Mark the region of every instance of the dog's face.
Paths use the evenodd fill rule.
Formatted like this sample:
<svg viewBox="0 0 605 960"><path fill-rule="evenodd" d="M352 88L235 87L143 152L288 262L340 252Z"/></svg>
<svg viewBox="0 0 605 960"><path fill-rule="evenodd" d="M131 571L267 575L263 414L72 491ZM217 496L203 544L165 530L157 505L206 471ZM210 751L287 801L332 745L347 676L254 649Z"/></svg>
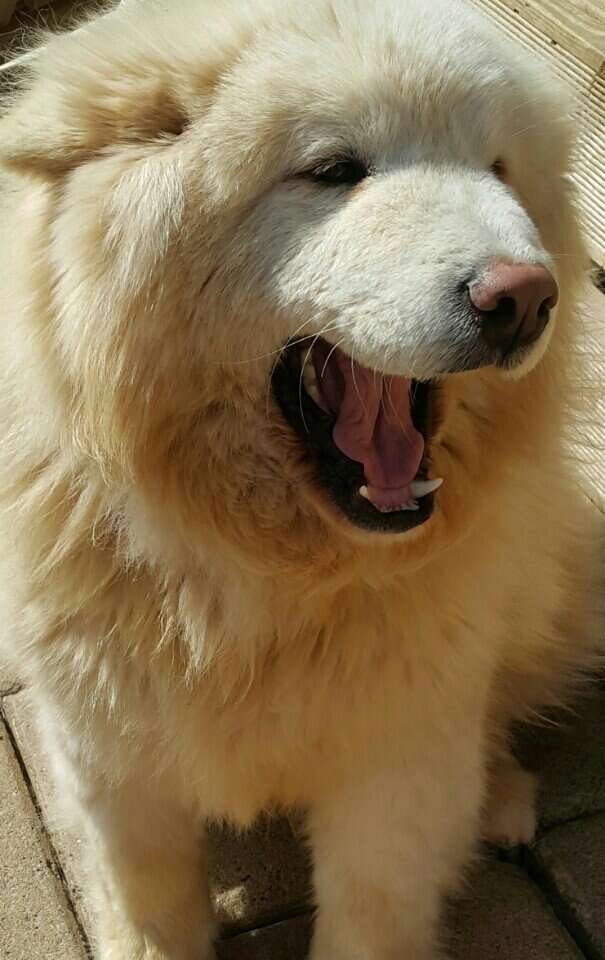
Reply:
<svg viewBox="0 0 605 960"><path fill-rule="evenodd" d="M306 551L326 526L341 539L393 534L423 552L464 530L482 500L494 494L509 467L540 447L540 434L558 426L556 408L547 427L567 336L565 302L579 247L564 183L568 148L561 105L521 60L499 46L462 4L389 0L376 6L350 0L235 4L183 4L180 14L134 5L52 46L39 74L47 83L45 116L22 135L9 128L8 160L43 173L40 194L49 241L48 280L54 311L47 318L76 437L111 472L134 481L157 502L178 503L183 530L208 523L236 543L266 544L286 534Z"/></svg>

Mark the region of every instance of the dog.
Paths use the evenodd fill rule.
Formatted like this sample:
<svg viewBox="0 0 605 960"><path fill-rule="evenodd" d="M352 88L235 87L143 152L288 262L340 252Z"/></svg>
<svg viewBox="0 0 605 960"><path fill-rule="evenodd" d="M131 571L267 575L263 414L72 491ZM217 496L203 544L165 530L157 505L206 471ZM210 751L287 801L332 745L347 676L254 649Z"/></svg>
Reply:
<svg viewBox="0 0 605 960"><path fill-rule="evenodd" d="M202 823L213 819L246 826L263 810L305 809L317 907L312 960L431 960L444 955L438 920L442 899L459 885L481 837L509 844L530 841L535 827L535 780L512 756L510 725L535 718L568 698L599 661L598 542L569 441L588 406L578 299L586 260L568 174L573 138L565 91L462 0L209 0L147 1L106 10L71 33L45 37L0 121L1 205L3 611L10 650L30 684L60 791L88 844L100 960L198 960L212 957L215 929L206 883Z"/></svg>

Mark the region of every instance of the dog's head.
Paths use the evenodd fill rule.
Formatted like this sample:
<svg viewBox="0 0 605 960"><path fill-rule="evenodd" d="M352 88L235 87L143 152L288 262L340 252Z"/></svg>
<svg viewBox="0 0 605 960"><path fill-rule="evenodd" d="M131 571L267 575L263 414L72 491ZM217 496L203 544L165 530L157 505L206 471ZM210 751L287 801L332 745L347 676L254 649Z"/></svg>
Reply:
<svg viewBox="0 0 605 960"><path fill-rule="evenodd" d="M546 449L558 424L571 323L569 305L581 251L567 189L568 135L560 92L461 3L387 0L377 5L354 0L182 2L173 9L153 1L126 6L48 45L35 63L33 81L3 122L3 162L31 177L23 197L15 249L36 250L36 294L24 307L53 366L53 402L74 443L99 463L108 482L138 490L159 519L185 539L216 534L262 564L280 556L311 558L321 543L396 537L415 559L463 532L480 505L497 495L508 474Z"/></svg>

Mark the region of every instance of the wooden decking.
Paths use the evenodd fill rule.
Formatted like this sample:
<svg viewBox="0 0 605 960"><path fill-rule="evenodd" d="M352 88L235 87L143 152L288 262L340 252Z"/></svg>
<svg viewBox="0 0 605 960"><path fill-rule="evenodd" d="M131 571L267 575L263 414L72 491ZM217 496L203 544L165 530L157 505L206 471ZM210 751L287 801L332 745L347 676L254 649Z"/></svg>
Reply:
<svg viewBox="0 0 605 960"><path fill-rule="evenodd" d="M556 73L564 79L577 94L576 115L581 129L574 171L586 233L593 258L601 265L605 265L605 0L468 0L495 20L507 34L527 47L537 56L549 62Z"/></svg>

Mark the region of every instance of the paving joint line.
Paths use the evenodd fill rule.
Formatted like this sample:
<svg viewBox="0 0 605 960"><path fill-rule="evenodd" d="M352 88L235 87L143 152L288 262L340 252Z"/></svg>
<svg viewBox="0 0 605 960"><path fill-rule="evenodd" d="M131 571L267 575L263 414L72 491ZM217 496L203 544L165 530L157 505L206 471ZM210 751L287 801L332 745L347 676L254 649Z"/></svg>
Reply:
<svg viewBox="0 0 605 960"><path fill-rule="evenodd" d="M587 960L603 960L603 956L595 947L589 935L575 917L573 909L559 892L544 870L538 864L532 854L531 849L527 848L525 851L523 867L530 879L540 890L544 896L558 921L564 928L578 949Z"/></svg>
<svg viewBox="0 0 605 960"><path fill-rule="evenodd" d="M574 945L586 960L603 960L602 956L594 952L582 929L573 918L564 899L553 887L548 878L535 862L532 852L532 847L524 845L509 850L503 849L498 850L500 861L515 864L524 872L530 883L538 889L552 911L555 918L567 933ZM589 819L601 815L597 813L573 818L555 825L537 838L537 842L558 826Z"/></svg>
<svg viewBox="0 0 605 960"><path fill-rule="evenodd" d="M308 914L312 915L315 909L312 904L300 902L302 903L286 908L286 912L277 914L272 916L268 914L249 925L245 925L237 928L228 924L221 927L219 942L226 942L256 931L266 929L276 925Z"/></svg>
<svg viewBox="0 0 605 960"><path fill-rule="evenodd" d="M584 821L588 821L605 816L605 805L604 807L588 811L584 813L570 816L570 817L556 822L545 828L536 836L536 840L532 844L533 847L537 841L538 842L550 835L554 831L560 827L566 826ZM530 851L532 848L526 848Z"/></svg>

